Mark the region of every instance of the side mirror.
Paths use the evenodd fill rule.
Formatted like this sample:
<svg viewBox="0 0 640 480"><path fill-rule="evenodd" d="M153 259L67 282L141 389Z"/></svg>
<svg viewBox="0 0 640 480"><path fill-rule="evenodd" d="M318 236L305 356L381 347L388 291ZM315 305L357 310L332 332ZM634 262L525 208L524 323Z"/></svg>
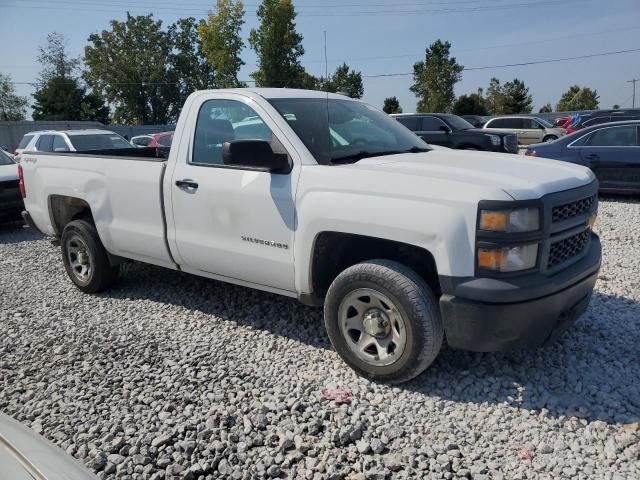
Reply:
<svg viewBox="0 0 640 480"><path fill-rule="evenodd" d="M440 130L445 132L446 133L451 133L451 128L446 125L441 125L440 128Z"/></svg>
<svg viewBox="0 0 640 480"><path fill-rule="evenodd" d="M223 161L225 165L252 168L269 170L267 171L281 173L289 171L290 167L288 158L286 154L278 154L274 153L269 142L261 140L235 140L223 143Z"/></svg>
<svg viewBox="0 0 640 480"><path fill-rule="evenodd" d="M58 147L54 149L54 152L62 153L65 152L69 152L69 149L67 148L62 147Z"/></svg>

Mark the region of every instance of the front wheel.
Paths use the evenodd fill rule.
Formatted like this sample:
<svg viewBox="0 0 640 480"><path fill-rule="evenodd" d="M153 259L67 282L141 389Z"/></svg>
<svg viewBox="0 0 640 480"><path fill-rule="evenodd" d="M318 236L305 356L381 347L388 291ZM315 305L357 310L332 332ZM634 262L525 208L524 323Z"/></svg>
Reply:
<svg viewBox="0 0 640 480"><path fill-rule="evenodd" d="M94 226L85 220L75 220L66 225L61 238L61 243L63 262L68 275L75 285L85 293L95 293L107 289L116 281L119 271L119 266L111 266L105 249Z"/></svg>
<svg viewBox="0 0 640 480"><path fill-rule="evenodd" d="M444 334L438 305L433 293L421 277L404 265L390 260L371 260L350 267L337 276L331 285L326 297L324 311L325 325L332 344L344 361L359 374L365 377L383 382L396 383L407 381L423 372L435 359L442 345Z"/></svg>
<svg viewBox="0 0 640 480"><path fill-rule="evenodd" d="M554 141L558 139L558 137L554 135L549 135L545 137L544 136L543 142L550 142Z"/></svg>

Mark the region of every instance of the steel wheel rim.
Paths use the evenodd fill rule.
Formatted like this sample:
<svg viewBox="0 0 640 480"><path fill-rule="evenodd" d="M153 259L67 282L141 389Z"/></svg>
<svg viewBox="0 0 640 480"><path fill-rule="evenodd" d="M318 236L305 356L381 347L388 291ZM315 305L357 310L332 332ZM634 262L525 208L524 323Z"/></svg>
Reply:
<svg viewBox="0 0 640 480"><path fill-rule="evenodd" d="M341 301L338 314L342 336L349 349L356 357L372 366L387 366L396 362L401 356L406 346L407 340L406 323L399 310L389 298L377 290L366 288L361 288L348 293Z"/></svg>
<svg viewBox="0 0 640 480"><path fill-rule="evenodd" d="M85 283L90 280L93 270L92 259L89 253L88 247L84 240L79 235L73 235L67 239L66 246L68 261L72 272L75 278L81 282Z"/></svg>

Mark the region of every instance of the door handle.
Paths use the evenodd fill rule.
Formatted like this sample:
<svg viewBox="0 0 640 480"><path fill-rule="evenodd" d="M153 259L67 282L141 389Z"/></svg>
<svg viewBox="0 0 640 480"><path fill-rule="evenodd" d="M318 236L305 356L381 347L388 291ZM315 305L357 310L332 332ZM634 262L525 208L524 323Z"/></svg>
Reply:
<svg viewBox="0 0 640 480"><path fill-rule="evenodd" d="M190 179L185 179L181 180L176 180L175 183L176 186L182 189L189 190L197 190L198 186L198 183Z"/></svg>
<svg viewBox="0 0 640 480"><path fill-rule="evenodd" d="M586 156L587 159L592 160L599 160L600 158L601 157L597 154L590 154Z"/></svg>

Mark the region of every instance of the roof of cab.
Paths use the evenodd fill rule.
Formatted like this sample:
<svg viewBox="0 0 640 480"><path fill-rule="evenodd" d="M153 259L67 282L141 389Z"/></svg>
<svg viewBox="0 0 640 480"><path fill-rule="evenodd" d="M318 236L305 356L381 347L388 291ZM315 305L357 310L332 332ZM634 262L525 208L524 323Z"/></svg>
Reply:
<svg viewBox="0 0 640 480"><path fill-rule="evenodd" d="M296 89L284 88L239 88L237 89L230 89L208 90L200 91L200 93L234 93L244 95L257 95L267 99L284 98L320 98L324 99L328 98L348 100L355 100L345 95L315 90Z"/></svg>
<svg viewBox="0 0 640 480"><path fill-rule="evenodd" d="M31 131L24 135L45 134L49 134L58 133L70 135L85 135L106 134L110 134L112 135L116 133L111 131L100 129L80 129L76 130L47 130Z"/></svg>

